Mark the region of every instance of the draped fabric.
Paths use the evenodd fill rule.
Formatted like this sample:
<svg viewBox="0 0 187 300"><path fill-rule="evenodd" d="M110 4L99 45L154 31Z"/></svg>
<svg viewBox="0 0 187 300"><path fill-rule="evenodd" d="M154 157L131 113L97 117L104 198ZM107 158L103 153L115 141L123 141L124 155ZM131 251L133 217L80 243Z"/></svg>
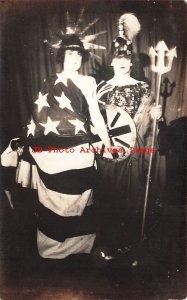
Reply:
<svg viewBox="0 0 187 300"><path fill-rule="evenodd" d="M63 173L63 167L61 167L61 173L56 174L56 184L52 185L51 175L48 173L41 177L41 172L36 166L30 165L27 161L22 160L17 171L17 181L18 185L16 195L18 199L26 200L30 191L28 185L36 191L35 195L32 198L32 207L38 229L37 236L38 250L41 256L45 258L64 258L70 254L83 253L88 253L91 251L95 238L95 223L93 207L93 194L92 190L94 181L93 170L90 166L90 172L88 173L89 169L77 169L77 173L75 179L72 178L73 169L69 169L70 177L68 181L70 185L66 186L66 172ZM92 184L85 185L81 186L80 173L86 171L88 176L92 170ZM70 156L70 159L74 159L74 167L79 167L75 163L74 157ZM64 175L64 180L61 181L60 174ZM64 160L61 157L60 161L63 165ZM30 172L30 179L31 181L28 180L28 175ZM50 186L48 185L48 181L50 181ZM57 186L62 188L58 190ZM76 186L73 184L77 182Z"/></svg>
<svg viewBox="0 0 187 300"><path fill-rule="evenodd" d="M28 138L33 137L36 139L41 136L46 136L46 138L53 136L53 140L58 137L69 138L74 137L75 133L77 138L76 141L78 144L78 136L80 139L79 143L89 141L89 119L88 106L85 98L81 91L75 84L72 80L68 79L65 85L60 78L60 75L57 75L50 78L50 81L45 81L41 89L41 92L39 92L37 100L34 102L34 106L32 116L32 120L28 126L29 129L27 134ZM90 85L90 90L94 89L93 88L93 81L89 80L88 81L88 77L84 77L80 75L77 79L81 78L79 84L83 81ZM50 145L50 141L47 141L46 144ZM65 147L68 145L61 145Z"/></svg>
<svg viewBox="0 0 187 300"><path fill-rule="evenodd" d="M45 258L54 258L61 259L71 254L82 253L90 253L95 239L95 222L93 204L93 189L96 179L96 171L94 165L94 153L81 152L81 149L89 149L90 145L90 137L88 105L86 97L93 95L96 88L95 80L89 76L77 75L73 80L67 79L62 72L45 80L35 100L30 121L25 127L24 142L24 151L20 162L17 169L16 180L20 194L22 194L22 188L26 194L29 188L35 189L37 192L35 196L34 207L34 214L36 218L38 228L37 235L38 250L41 256Z"/></svg>

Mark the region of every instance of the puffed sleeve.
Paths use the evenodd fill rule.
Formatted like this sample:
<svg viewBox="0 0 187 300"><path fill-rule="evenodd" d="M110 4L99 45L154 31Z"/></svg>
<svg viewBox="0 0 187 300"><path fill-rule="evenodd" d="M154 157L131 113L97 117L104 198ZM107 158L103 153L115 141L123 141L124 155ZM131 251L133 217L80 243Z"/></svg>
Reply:
<svg viewBox="0 0 187 300"><path fill-rule="evenodd" d="M146 137L148 130L149 132L152 125L152 120L150 112L153 104L154 102L153 96L152 96L150 88L148 84L143 82L141 85L141 102L137 112L134 118L134 120L137 126L137 130L140 136L144 139Z"/></svg>
<svg viewBox="0 0 187 300"><path fill-rule="evenodd" d="M95 79L91 77L89 79L87 78L90 82L91 83L87 86L86 93L86 97L89 108L89 111L92 123L101 139L107 148L111 146L110 141L107 130L105 125L104 120L101 114L98 103L96 89L97 88Z"/></svg>
<svg viewBox="0 0 187 300"><path fill-rule="evenodd" d="M92 105L93 101L97 99L96 91L97 85L96 87L96 82L94 78L90 76L82 76L82 80L80 82L80 86L81 90L85 97L89 106Z"/></svg>

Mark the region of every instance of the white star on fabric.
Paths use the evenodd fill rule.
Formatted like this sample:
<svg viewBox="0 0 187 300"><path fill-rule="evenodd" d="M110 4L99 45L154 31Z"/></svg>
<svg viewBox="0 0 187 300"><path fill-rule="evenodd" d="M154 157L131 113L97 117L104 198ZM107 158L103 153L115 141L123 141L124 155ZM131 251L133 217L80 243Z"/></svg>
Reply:
<svg viewBox="0 0 187 300"><path fill-rule="evenodd" d="M42 125L44 128L45 126L44 135L46 135L50 132L53 132L59 135L59 133L56 128L59 124L61 122L59 121L52 121L50 117L48 115L47 122L48 123L43 124L45 123L40 123L38 124Z"/></svg>
<svg viewBox="0 0 187 300"><path fill-rule="evenodd" d="M35 102L38 106L38 112L40 112L44 106L46 107L50 107L47 101L47 95L48 95L47 93L43 95L42 95L40 91L39 94L38 98Z"/></svg>
<svg viewBox="0 0 187 300"><path fill-rule="evenodd" d="M27 135L28 137L31 133L34 137L35 133L35 130L36 126L33 120L31 118L30 124L27 125L28 129Z"/></svg>
<svg viewBox="0 0 187 300"><path fill-rule="evenodd" d="M71 101L66 97L63 91L62 92L62 93L60 97L56 96L54 96L57 101L58 101L59 105L60 108L65 109L63 108L68 108L70 110L74 111L71 105Z"/></svg>
<svg viewBox="0 0 187 300"><path fill-rule="evenodd" d="M76 134L81 130L85 132L86 132L84 127L84 123L81 121L77 119L73 120L68 120L69 122L75 126L75 134Z"/></svg>

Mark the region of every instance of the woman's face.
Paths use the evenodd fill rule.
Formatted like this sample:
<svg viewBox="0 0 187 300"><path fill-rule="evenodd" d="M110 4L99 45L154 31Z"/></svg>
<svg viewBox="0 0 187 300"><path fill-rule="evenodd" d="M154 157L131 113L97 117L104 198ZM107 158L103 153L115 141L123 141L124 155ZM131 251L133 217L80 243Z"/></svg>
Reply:
<svg viewBox="0 0 187 300"><path fill-rule="evenodd" d="M131 59L123 57L115 57L112 61L111 65L113 66L115 75L124 75L128 73L129 73L131 65L132 65L131 63Z"/></svg>
<svg viewBox="0 0 187 300"><path fill-rule="evenodd" d="M64 64L64 70L69 71L78 71L80 69L82 61L82 56L80 52L76 50L71 50L69 49L65 51Z"/></svg>

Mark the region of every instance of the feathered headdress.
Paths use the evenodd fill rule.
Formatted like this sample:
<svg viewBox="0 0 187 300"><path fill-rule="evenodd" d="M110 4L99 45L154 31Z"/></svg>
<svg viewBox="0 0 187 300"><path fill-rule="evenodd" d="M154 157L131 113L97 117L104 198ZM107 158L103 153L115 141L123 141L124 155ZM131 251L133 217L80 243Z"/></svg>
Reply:
<svg viewBox="0 0 187 300"><path fill-rule="evenodd" d="M57 49L62 48L67 49L71 49L73 48L78 49L82 52L85 53L92 50L97 49L105 50L106 48L100 45L93 43L98 36L102 34L106 33L106 31L102 31L94 34L88 35L86 34L91 27L100 19L96 18L89 23L86 27L81 30L81 26L80 26L83 21L84 7L80 12L78 19L76 23L73 23L67 10L65 18L66 24L66 28L64 33L61 29L59 36L61 38L55 43L51 43L47 40L43 41L51 47ZM100 57L91 52L90 53L90 54L98 58L100 58Z"/></svg>
<svg viewBox="0 0 187 300"><path fill-rule="evenodd" d="M116 37L112 43L111 52L113 55L118 56L131 55L133 50L132 42L133 38L137 35L141 28L141 26L137 18L134 14L130 13L125 13L119 18L118 25L119 35L117 38Z"/></svg>

